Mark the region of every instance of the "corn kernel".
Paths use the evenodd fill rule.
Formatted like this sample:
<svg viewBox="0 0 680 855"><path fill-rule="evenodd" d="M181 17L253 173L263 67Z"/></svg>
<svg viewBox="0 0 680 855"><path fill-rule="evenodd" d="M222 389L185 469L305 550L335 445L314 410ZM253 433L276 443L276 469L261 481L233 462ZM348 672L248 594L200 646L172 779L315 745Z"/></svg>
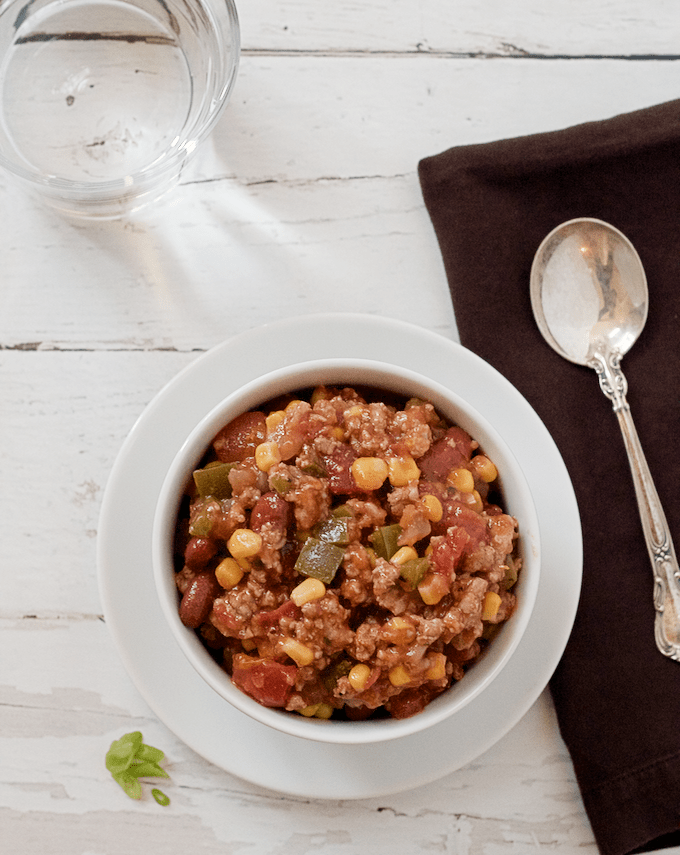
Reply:
<svg viewBox="0 0 680 855"><path fill-rule="evenodd" d="M309 717L314 717L318 710L321 705L320 703L316 703L308 706L298 711L302 716Z"/></svg>
<svg viewBox="0 0 680 855"><path fill-rule="evenodd" d="M244 639L241 641L241 645L246 652L251 652L257 649L257 646L253 639Z"/></svg>
<svg viewBox="0 0 680 855"><path fill-rule="evenodd" d="M449 484L457 490L463 493L471 493L474 489L474 477L468 469L462 468L458 468L450 471L447 477Z"/></svg>
<svg viewBox="0 0 680 855"><path fill-rule="evenodd" d="M302 402L298 399L293 399L286 405L285 410L286 413L289 413L296 409Z"/></svg>
<svg viewBox="0 0 680 855"><path fill-rule="evenodd" d="M344 431L342 427L338 426L334 426L330 432L331 437L340 441L344 440Z"/></svg>
<svg viewBox="0 0 680 855"><path fill-rule="evenodd" d="M386 463L382 458L372 457L359 457L352 464L351 471L357 486L360 490L371 491L377 490L382 486L388 475L388 468Z"/></svg>
<svg viewBox="0 0 680 855"><path fill-rule="evenodd" d="M281 643L281 648L290 658L294 660L299 667L303 667L309 665L313 661L314 657L313 651L306 645L293 638L285 638Z"/></svg>
<svg viewBox="0 0 680 855"><path fill-rule="evenodd" d="M388 474L391 485L395 487L399 487L406 486L409 482L419 479L421 472L412 456L402 457L390 458L388 462Z"/></svg>
<svg viewBox="0 0 680 855"><path fill-rule="evenodd" d="M480 494L477 490L472 490L471 494L473 501L470 507L478 513L481 513L483 509L483 501Z"/></svg>
<svg viewBox="0 0 680 855"><path fill-rule="evenodd" d="M432 662L425 675L428 680L440 680L446 677L446 656L442 653L435 653L431 658Z"/></svg>
<svg viewBox="0 0 680 855"><path fill-rule="evenodd" d="M498 593L490 591L485 594L482 610L482 620L491 620L495 618L501 605L501 598Z"/></svg>
<svg viewBox="0 0 680 855"><path fill-rule="evenodd" d="M352 688L357 692L362 692L366 685L371 674L371 670L369 666L360 662L359 664L353 666L348 674L348 679Z"/></svg>
<svg viewBox="0 0 680 855"><path fill-rule="evenodd" d="M390 682L393 686L398 687L405 685L411 682L410 677L405 667L401 663L390 670L388 676Z"/></svg>
<svg viewBox="0 0 680 855"><path fill-rule="evenodd" d="M427 494L422 497L422 501L426 508L428 517L431 522L439 522L443 516L443 508L439 499L435 496L431 494Z"/></svg>
<svg viewBox="0 0 680 855"><path fill-rule="evenodd" d="M285 418L285 412L281 409L276 411L272 411L265 419L267 434L272 434L283 422Z"/></svg>
<svg viewBox="0 0 680 855"><path fill-rule="evenodd" d="M320 580L312 577L308 577L294 588L291 593L290 598L297 606L301 606L307 603L321 599L326 594L326 585Z"/></svg>
<svg viewBox="0 0 680 855"><path fill-rule="evenodd" d="M446 579L441 574L429 573L418 586L418 591L424 603L428 605L434 605L440 602L443 597L449 592L450 586Z"/></svg>
<svg viewBox="0 0 680 855"><path fill-rule="evenodd" d="M281 456L278 444L274 441L267 441L258 445L255 450L255 459L257 467L263 472L267 472L275 465L281 462Z"/></svg>
<svg viewBox="0 0 680 855"><path fill-rule="evenodd" d="M415 549L410 546L404 546L397 550L390 560L390 561L398 566L400 566L407 561L417 559L418 555Z"/></svg>
<svg viewBox="0 0 680 855"><path fill-rule="evenodd" d="M233 558L238 559L249 558L258 554L262 546L262 537L258 533L248 529L236 529L230 537L227 543L228 550Z"/></svg>
<svg viewBox="0 0 680 855"><path fill-rule="evenodd" d="M325 703L320 703L315 714L315 717L321 719L330 719L333 714L334 710L333 705Z"/></svg>
<svg viewBox="0 0 680 855"><path fill-rule="evenodd" d="M487 483L495 481L498 476L497 468L493 462L485 455L479 454L472 458L470 465L474 474L481 480Z"/></svg>
<svg viewBox="0 0 680 855"><path fill-rule="evenodd" d="M227 557L221 561L215 569L215 577L222 588L227 589L232 588L238 584L244 575L244 571L233 557Z"/></svg>

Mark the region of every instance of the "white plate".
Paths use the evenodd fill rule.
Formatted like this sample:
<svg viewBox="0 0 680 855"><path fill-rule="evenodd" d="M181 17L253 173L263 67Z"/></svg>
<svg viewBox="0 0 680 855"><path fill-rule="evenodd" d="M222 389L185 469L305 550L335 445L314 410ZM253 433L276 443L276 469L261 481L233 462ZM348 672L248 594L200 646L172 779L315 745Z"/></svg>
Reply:
<svg viewBox="0 0 680 855"><path fill-rule="evenodd" d="M397 321L358 315L338 314L288 319L249 331L208 351L179 373L147 407L125 442L112 471L102 504L98 544L99 581L105 619L132 680L153 711L189 747L217 766L252 783L281 792L311 798L345 799L381 796L429 783L462 767L486 751L519 721L547 684L564 650L574 619L580 591L582 560L580 518L571 482L556 445L533 409L511 384L483 360L461 346L421 328ZM532 620L511 662L490 687L451 719L419 734L382 744L351 746L306 742L258 724L229 705L202 681L183 656L162 616L153 581L151 565L151 536L156 500L165 475L176 452L198 420L235 388L278 367L319 357L350 357L380 360L417 371L454 390L498 427L524 470L538 510L543 558L542 576Z"/></svg>

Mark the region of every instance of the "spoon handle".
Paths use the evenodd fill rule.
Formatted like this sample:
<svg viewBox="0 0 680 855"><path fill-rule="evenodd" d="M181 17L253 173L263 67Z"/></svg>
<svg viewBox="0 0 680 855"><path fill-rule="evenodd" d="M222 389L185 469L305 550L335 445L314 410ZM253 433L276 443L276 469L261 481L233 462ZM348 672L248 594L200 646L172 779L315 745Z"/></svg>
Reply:
<svg viewBox="0 0 680 855"><path fill-rule="evenodd" d="M620 357L618 353L608 354L595 352L588 364L597 372L602 390L611 401L620 425L633 479L642 526L654 576L655 640L660 653L680 662L680 571L669 527L642 448L626 398L627 382L620 367Z"/></svg>

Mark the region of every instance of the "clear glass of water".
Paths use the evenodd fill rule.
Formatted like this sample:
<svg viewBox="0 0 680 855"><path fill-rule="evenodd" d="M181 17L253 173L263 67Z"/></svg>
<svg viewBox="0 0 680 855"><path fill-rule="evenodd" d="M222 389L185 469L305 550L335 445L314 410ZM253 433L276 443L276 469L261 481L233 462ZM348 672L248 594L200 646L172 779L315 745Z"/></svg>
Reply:
<svg viewBox="0 0 680 855"><path fill-rule="evenodd" d="M216 123L229 98L236 79L240 49L238 16L233 0L0 0L0 164L56 207L72 214L96 217L115 217L136 209L159 197L176 184L187 160Z"/></svg>

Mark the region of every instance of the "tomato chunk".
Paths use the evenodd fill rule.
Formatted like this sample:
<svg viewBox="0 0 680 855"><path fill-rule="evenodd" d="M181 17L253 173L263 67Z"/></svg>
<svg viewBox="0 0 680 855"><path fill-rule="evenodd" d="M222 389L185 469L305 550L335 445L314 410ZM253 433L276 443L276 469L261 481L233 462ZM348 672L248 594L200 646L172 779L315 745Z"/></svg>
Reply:
<svg viewBox="0 0 680 855"><path fill-rule="evenodd" d="M469 434L458 426L453 426L447 430L443 437L436 441L422 457L418 459L418 466L421 471L421 477L428 481L445 482L448 474L452 469L459 468L470 461L473 448L473 442Z"/></svg>
<svg viewBox="0 0 680 855"><path fill-rule="evenodd" d="M284 707L294 684L297 671L296 666L284 665L273 660L248 656L244 654L236 654L233 660L233 667L232 680L239 689L261 704L267 707L280 708Z"/></svg>
<svg viewBox="0 0 680 855"><path fill-rule="evenodd" d="M470 539L468 533L462 528L452 528L447 531L446 536L433 538L431 542L432 548L430 560L433 571L451 580L465 552Z"/></svg>
<svg viewBox="0 0 680 855"><path fill-rule="evenodd" d="M489 531L486 519L471 508L456 502L451 502L446 505L444 513L444 521L447 529L453 526L464 529L469 538L465 548L465 553L470 554L477 550L480 544L489 542Z"/></svg>
<svg viewBox="0 0 680 855"><path fill-rule="evenodd" d="M288 600L276 609L268 611L260 611L255 617L257 621L265 627L270 628L277 626L283 617L289 617L293 619L299 619L302 614L300 607L295 604L292 600Z"/></svg>
<svg viewBox="0 0 680 855"><path fill-rule="evenodd" d="M254 456L256 447L266 439L266 424L264 412L246 412L236 418L221 430L213 441L213 447L220 461L225 462L234 462L241 461Z"/></svg>
<svg viewBox="0 0 680 855"><path fill-rule="evenodd" d="M352 464L358 455L348 445L340 445L329 455L322 458L329 477L328 487L331 494L356 496L362 494L357 485L351 470Z"/></svg>

